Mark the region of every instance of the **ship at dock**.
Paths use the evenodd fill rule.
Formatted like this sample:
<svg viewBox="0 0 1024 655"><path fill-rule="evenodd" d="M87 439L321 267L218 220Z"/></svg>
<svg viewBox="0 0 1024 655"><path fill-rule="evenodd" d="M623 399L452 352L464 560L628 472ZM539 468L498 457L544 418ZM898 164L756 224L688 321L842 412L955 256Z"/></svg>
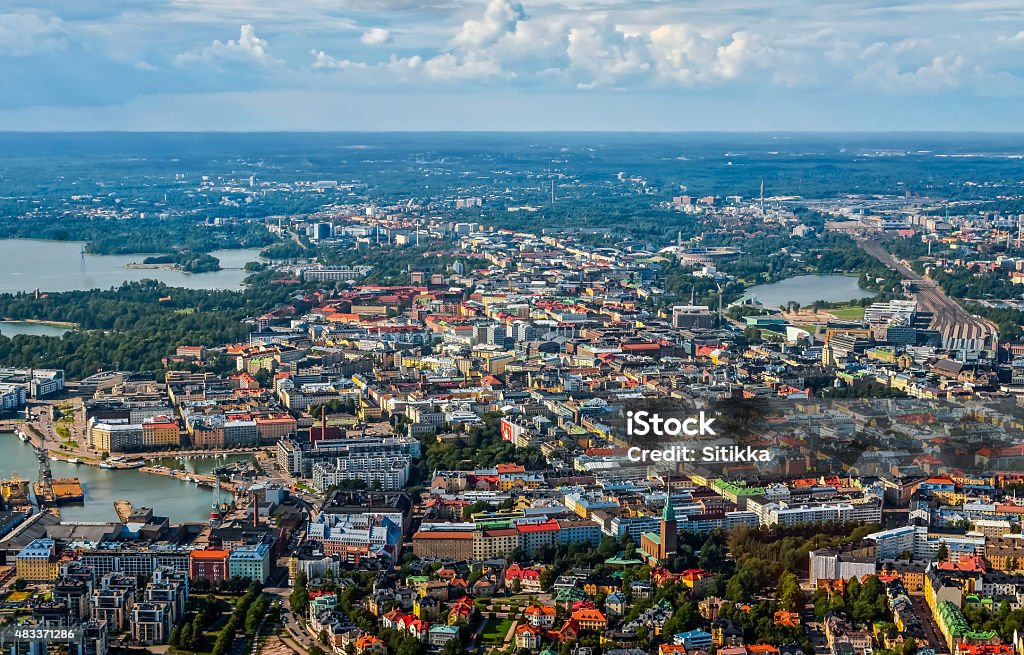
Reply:
<svg viewBox="0 0 1024 655"><path fill-rule="evenodd" d="M10 478L0 481L0 496L7 507L12 510L31 509L32 505L30 481L19 477L17 473L13 472Z"/></svg>
<svg viewBox="0 0 1024 655"><path fill-rule="evenodd" d="M54 479L48 461L55 458L49 457L45 448L34 447L39 466L39 480L32 485L35 503L40 509L56 507L62 505L84 502L84 493L79 477Z"/></svg>

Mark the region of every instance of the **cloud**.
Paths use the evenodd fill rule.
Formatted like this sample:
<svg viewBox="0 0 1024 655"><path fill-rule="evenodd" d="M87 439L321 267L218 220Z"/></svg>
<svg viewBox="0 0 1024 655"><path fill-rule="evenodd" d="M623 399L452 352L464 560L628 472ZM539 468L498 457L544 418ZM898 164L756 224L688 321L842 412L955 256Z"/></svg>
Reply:
<svg viewBox="0 0 1024 655"><path fill-rule="evenodd" d="M359 42L365 45L376 46L386 44L392 41L390 30L382 28L375 28L377 27L366 30L360 37Z"/></svg>
<svg viewBox="0 0 1024 655"><path fill-rule="evenodd" d="M569 60L568 73L582 77L577 86L581 88L591 88L615 84L626 78L635 78L646 73L652 67L646 45L641 38L628 36L612 27L588 25L573 28L569 31L567 52Z"/></svg>
<svg viewBox="0 0 1024 655"><path fill-rule="evenodd" d="M346 70L363 69L368 68L368 64L361 62L355 62L345 59L337 59L328 54L323 51L314 51L310 51L314 58L314 62L311 67L315 70Z"/></svg>
<svg viewBox="0 0 1024 655"><path fill-rule="evenodd" d="M965 58L961 55L934 56L929 62L914 68L901 69L897 63L885 59L877 61L855 77L856 81L869 85L888 93L895 94L918 93L934 93L952 90L959 87L965 82L968 69Z"/></svg>
<svg viewBox="0 0 1024 655"><path fill-rule="evenodd" d="M452 41L456 46L463 46L478 47L494 43L505 34L514 31L518 22L527 20L527 15L521 3L514 0L490 0L481 20L468 20L464 22L461 29Z"/></svg>
<svg viewBox="0 0 1024 655"><path fill-rule="evenodd" d="M0 108L52 103L96 104L102 98L126 99L154 93L211 93L247 90L344 92L362 94L407 89L413 104L428 93L453 94L468 102L503 90L542 102L559 95L593 98L595 115L609 97L633 98L638 103L692 104L702 97L725 106L747 97L781 97L800 107L841 99L886 103L920 98L923 112L941 100L947 107L985 104L985 98L1024 98L1024 34L1021 20L1006 18L1011 10L1024 18L1019 0L906 0L895 5L887 0L797 0L768 6L760 0L730 0L718 3L657 0L295 0L170 0L154 3L102 0L92 3L60 3L55 0L6 0L0 13L0 79L11 80ZM882 126L889 114L882 112L877 119Z"/></svg>
<svg viewBox="0 0 1024 655"><path fill-rule="evenodd" d="M214 40L210 45L198 50L182 53L175 58L175 63L180 66L201 65L209 65L219 68L225 65L245 65L267 67L283 63L269 54L269 43L255 34L254 27L250 24L243 24L240 29L240 37L236 40L232 39L225 42Z"/></svg>
<svg viewBox="0 0 1024 655"><path fill-rule="evenodd" d="M55 16L34 11L0 14L0 55L24 56L64 49L67 44L66 39L67 31L62 20Z"/></svg>
<svg viewBox="0 0 1024 655"><path fill-rule="evenodd" d="M362 71L386 71L401 79L412 82L425 79L440 81L511 79L515 74L505 70L496 62L471 53L461 56L451 52L446 52L427 58L417 55L406 57L400 57L393 55L386 61L372 64L336 58L322 51L313 51L314 61L312 68L316 70L358 73ZM370 79L377 79L379 75L373 75Z"/></svg>

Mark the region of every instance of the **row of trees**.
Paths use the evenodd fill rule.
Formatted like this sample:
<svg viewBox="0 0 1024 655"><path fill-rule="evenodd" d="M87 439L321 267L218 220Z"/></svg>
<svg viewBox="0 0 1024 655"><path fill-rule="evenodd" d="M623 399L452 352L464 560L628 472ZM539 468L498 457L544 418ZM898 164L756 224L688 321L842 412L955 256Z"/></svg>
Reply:
<svg viewBox="0 0 1024 655"><path fill-rule="evenodd" d="M218 634L210 655L226 655L231 649L238 631L244 629L247 637L251 639L255 636L256 629L262 621L267 609L267 602L258 583L253 583L245 595L239 599L228 621Z"/></svg>
<svg viewBox="0 0 1024 655"><path fill-rule="evenodd" d="M192 596L190 602L193 606L192 620L184 620L178 625L172 628L169 639L170 646L175 649L191 651L199 651L203 649L205 640L205 630L216 622L222 611L223 602L212 596Z"/></svg>

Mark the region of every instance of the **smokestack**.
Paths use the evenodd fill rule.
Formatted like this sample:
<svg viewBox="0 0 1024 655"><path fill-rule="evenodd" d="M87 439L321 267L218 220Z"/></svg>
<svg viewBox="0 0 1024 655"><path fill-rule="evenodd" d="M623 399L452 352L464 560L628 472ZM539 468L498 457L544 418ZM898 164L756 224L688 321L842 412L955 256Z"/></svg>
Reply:
<svg viewBox="0 0 1024 655"><path fill-rule="evenodd" d="M327 428L326 419L326 407L324 404L321 408L321 435L320 440L326 439L326 426Z"/></svg>
<svg viewBox="0 0 1024 655"><path fill-rule="evenodd" d="M258 496L256 491L251 491L251 500L253 511L253 528L259 528L259 516L258 512L259 508Z"/></svg>

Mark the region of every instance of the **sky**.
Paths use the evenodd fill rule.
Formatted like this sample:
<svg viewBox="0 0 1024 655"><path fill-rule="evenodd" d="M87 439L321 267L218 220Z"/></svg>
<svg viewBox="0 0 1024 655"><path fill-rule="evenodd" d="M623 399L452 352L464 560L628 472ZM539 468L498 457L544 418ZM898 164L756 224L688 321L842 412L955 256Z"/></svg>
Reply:
<svg viewBox="0 0 1024 655"><path fill-rule="evenodd" d="M66 131L119 130L237 131L488 130L816 131L876 130L1019 131L1024 99L1024 3L1020 0L535 0L288 0L4 0L0 5L0 130Z"/></svg>

